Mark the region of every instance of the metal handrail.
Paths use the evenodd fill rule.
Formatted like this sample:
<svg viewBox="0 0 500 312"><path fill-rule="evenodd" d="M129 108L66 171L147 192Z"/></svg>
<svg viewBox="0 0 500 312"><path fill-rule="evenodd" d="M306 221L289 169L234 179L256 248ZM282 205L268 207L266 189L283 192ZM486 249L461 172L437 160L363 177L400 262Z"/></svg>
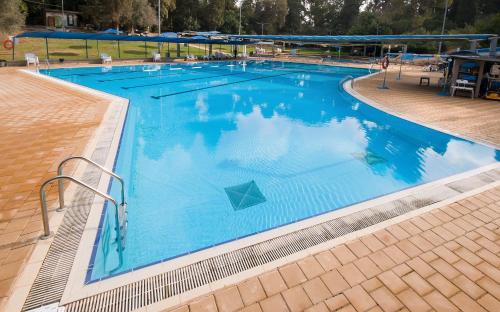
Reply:
<svg viewBox="0 0 500 312"><path fill-rule="evenodd" d="M82 160L90 164L91 164L117 179L121 184L121 205L125 205L125 190L124 192L125 187L124 180L119 176L113 172L108 169L89 159L85 157L81 156L73 156L65 159L61 161L58 167L58 176L63 176L63 168L64 164L71 160L76 160L74 159ZM59 192L59 199L60 207L57 209L61 210L65 207L64 200L64 186L63 181L61 178L58 182Z"/></svg>
<svg viewBox="0 0 500 312"><path fill-rule="evenodd" d="M96 194L99 195L107 200L111 201L115 206L116 210L118 210L118 204L115 199L107 194L101 192L87 184L70 176L60 175L55 177L54 177L47 180L41 185L40 190L40 200L42 212L42 218L44 229L44 236L41 238L47 238L50 234L50 230L48 218L48 212L46 202L45 187L52 182L56 180L61 181L59 180L67 179L77 184L90 190ZM59 197L61 194L59 192Z"/></svg>
<svg viewBox="0 0 500 312"><path fill-rule="evenodd" d="M87 189L109 201L113 203L115 207L115 216L117 241L119 257L119 266L121 266L123 259L123 248L121 240L121 228L119 220L119 209L117 201L113 197L98 190L85 183L74 178L70 176L59 175L59 176L54 177L47 180L41 185L39 193L42 212L42 218L44 230L44 235L41 236L41 239L47 239L50 235L50 228L48 216L48 211L46 202L46 198L45 187L52 182L56 180L60 181L64 179L67 179ZM59 193L59 197L62 195Z"/></svg>

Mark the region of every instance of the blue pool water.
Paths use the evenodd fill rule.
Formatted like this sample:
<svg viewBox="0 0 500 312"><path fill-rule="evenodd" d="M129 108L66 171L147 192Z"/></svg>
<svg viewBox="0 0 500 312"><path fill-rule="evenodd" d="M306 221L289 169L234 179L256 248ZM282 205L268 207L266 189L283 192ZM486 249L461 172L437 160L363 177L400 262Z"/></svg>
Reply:
<svg viewBox="0 0 500 312"><path fill-rule="evenodd" d="M349 96L339 85L349 75L357 77L368 73L362 69L275 62L258 62L249 61L174 65L101 68L56 69L44 73L69 81L130 99L130 104L115 169L127 182L128 228L122 266L117 268L117 257L113 243L113 211L107 208L89 269L87 282L96 280L307 218L386 194L500 161L499 151L420 126L384 113ZM118 186L113 183L112 192L118 198Z"/></svg>

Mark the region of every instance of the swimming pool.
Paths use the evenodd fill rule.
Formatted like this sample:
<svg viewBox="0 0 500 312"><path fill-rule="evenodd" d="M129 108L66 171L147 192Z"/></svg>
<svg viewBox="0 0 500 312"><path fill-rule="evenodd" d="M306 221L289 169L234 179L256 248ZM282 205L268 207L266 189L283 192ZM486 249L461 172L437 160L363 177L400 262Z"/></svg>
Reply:
<svg viewBox="0 0 500 312"><path fill-rule="evenodd" d="M387 194L500 161L500 153L492 148L455 137L391 116L359 101L343 91L340 85L348 75L356 77L369 73L365 69L264 61L210 63L56 69L43 73L59 78L130 99L130 104L116 162L115 169L127 182L128 227L122 265L118 268L113 237L112 209L105 210L86 281L90 282L139 268L284 225ZM113 182L112 193L118 198L118 185Z"/></svg>

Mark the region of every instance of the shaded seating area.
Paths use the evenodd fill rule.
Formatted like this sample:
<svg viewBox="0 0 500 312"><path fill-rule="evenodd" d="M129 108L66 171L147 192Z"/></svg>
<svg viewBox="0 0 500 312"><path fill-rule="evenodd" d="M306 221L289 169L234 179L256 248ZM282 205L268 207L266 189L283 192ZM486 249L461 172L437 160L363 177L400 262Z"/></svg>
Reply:
<svg viewBox="0 0 500 312"><path fill-rule="evenodd" d="M482 97L487 99L500 100L500 71L499 66L500 62L500 58L481 56L450 56L450 63L449 68L452 69L448 71L447 76L449 83L451 96L455 95L457 91L463 91L463 93L470 93L472 98Z"/></svg>

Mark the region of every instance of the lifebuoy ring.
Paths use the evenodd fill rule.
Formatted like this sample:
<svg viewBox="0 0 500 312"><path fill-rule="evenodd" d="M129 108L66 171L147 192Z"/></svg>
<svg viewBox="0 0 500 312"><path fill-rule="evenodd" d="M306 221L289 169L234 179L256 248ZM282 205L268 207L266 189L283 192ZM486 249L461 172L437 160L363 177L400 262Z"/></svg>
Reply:
<svg viewBox="0 0 500 312"><path fill-rule="evenodd" d="M385 56L382 61L381 64L381 65L383 69L387 69L389 65L390 62L388 56Z"/></svg>
<svg viewBox="0 0 500 312"><path fill-rule="evenodd" d="M14 44L12 40L8 39L7 39L3 41L3 46L5 49L10 50L12 49Z"/></svg>

